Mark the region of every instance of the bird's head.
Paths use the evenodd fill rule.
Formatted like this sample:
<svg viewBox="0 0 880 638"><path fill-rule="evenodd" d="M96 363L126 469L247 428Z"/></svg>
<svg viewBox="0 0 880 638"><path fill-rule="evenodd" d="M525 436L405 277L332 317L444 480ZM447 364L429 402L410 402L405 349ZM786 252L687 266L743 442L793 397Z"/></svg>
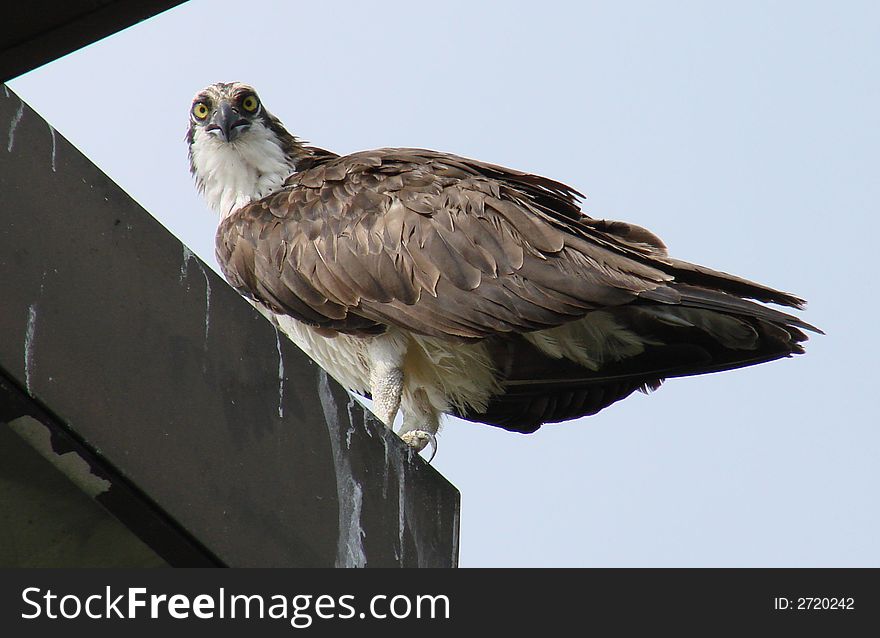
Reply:
<svg viewBox="0 0 880 638"><path fill-rule="evenodd" d="M266 195L277 189L295 169L298 159L303 153L303 147L294 136L287 132L279 120L266 110L253 87L239 82L212 84L197 93L190 108L189 127L186 137L189 149L190 168L199 189L212 209L225 216L243 204Z"/></svg>
<svg viewBox="0 0 880 638"><path fill-rule="evenodd" d="M191 144L198 135L209 135L224 143L233 143L253 127L268 127L273 117L265 111L255 90L244 83L214 83L201 91L194 98L190 112L190 132Z"/></svg>

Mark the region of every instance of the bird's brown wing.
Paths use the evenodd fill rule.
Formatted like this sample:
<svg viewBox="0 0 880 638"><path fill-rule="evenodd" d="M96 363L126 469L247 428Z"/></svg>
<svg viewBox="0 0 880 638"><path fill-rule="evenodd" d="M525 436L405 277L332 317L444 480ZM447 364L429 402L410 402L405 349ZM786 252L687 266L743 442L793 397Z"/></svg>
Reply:
<svg viewBox="0 0 880 638"><path fill-rule="evenodd" d="M353 333L377 332L390 324L425 335L470 339L536 330L563 324L596 308L622 305L640 298L665 303L726 303L738 303L754 314L764 307L734 298L728 292L793 304L800 300L763 287L668 258L662 242L646 230L629 224L589 219L580 212L575 191L552 180L442 153L415 149L382 149L333 158L292 176L281 190L234 213L219 225L216 254L229 282L243 294L310 324ZM680 289L678 282L697 284Z"/></svg>
<svg viewBox="0 0 880 638"><path fill-rule="evenodd" d="M277 193L239 209L221 223L217 237L217 255L227 280L242 293L275 310L316 326L357 334L380 333L390 325L433 337L470 340L484 339L504 387L483 412L461 411L460 416L525 433L545 423L593 413L641 388L656 387L664 378L706 373L758 363L802 352L803 328L816 330L795 317L756 303L752 299L800 307L802 299L737 277L671 258L662 242L647 230L627 223L592 219L581 214L576 191L553 180L447 154L415 149L382 149L340 157L326 156L291 177ZM627 356L606 356L599 365L582 365L540 349L524 333L567 325L581 318L588 324L597 317L641 343ZM615 337L604 334L590 336L597 357Z"/></svg>

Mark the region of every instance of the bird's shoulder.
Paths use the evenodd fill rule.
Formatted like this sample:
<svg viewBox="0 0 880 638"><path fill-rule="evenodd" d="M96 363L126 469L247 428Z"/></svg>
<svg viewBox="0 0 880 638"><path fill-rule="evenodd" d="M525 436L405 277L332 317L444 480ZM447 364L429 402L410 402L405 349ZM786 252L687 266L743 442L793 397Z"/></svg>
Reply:
<svg viewBox="0 0 880 638"><path fill-rule="evenodd" d="M273 194L240 208L221 223L218 234L218 253L223 254L242 238L256 245L272 237L289 246L303 242L336 243L342 238L363 246L354 252L371 254L379 250L396 252L415 240L422 251L428 244L452 248L452 254L466 254L480 270L487 268L496 273L499 260L509 265L502 270L509 273L522 267L524 253L542 260L566 249L577 259L584 254L588 263L599 262L612 269L634 270L655 279L656 272L640 272L644 268L628 261L664 257L667 251L662 241L650 231L630 223L593 219L580 210L581 193L565 184L541 176L445 152L416 148L381 148L339 156L320 149Z"/></svg>
<svg viewBox="0 0 880 638"><path fill-rule="evenodd" d="M531 204L555 213L563 219L577 220L583 217L579 204L582 194L563 183L537 175L445 152L419 148L381 148L338 156L330 154L316 156L309 164L289 177L280 191L293 204L319 196L326 202L333 197L354 202L360 192L366 191L392 198L412 199L417 212L428 215L439 208L437 198L447 205L460 203L454 192L465 192L474 197L489 197L500 200ZM426 198L435 198L428 205Z"/></svg>
<svg viewBox="0 0 880 638"><path fill-rule="evenodd" d="M600 241L603 237L621 247L658 255L666 254L666 247L662 240L649 230L631 223L591 218L580 209L582 194L566 184L539 175L446 152L417 148L381 148L339 156L320 149L308 166L289 177L274 205L275 213L297 214L299 207L321 199L320 213L326 213L326 203L337 213L355 208L358 215L368 212L385 213L387 209L376 205L391 198L399 199L408 211L430 216L446 208L486 213L486 202L490 200L489 214L500 205L510 204L555 227ZM315 206L308 206L309 211L315 211Z"/></svg>

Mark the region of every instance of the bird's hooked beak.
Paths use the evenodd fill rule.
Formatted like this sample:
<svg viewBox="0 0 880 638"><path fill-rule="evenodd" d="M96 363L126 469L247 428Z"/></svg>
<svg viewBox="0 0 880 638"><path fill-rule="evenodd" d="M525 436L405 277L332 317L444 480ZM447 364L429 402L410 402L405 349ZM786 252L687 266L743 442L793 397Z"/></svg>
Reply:
<svg viewBox="0 0 880 638"><path fill-rule="evenodd" d="M240 135L249 128L250 122L246 119L242 117L238 110L227 101L223 100L219 104L211 118L210 122L206 128L207 132L218 137L225 142L232 142Z"/></svg>

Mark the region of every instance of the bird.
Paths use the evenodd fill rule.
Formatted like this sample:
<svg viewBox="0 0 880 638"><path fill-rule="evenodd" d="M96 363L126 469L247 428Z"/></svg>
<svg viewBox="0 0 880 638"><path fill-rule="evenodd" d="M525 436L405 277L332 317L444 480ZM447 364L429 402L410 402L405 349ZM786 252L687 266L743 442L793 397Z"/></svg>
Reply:
<svg viewBox="0 0 880 638"><path fill-rule="evenodd" d="M384 148L340 155L300 140L267 110L252 85L235 82L212 84L197 93L191 104L186 138L190 167L197 189L219 218L215 244L217 262L229 284L261 310L283 333L348 390L371 399L373 413L391 430L400 412L399 437L416 451L435 445L443 414L520 433L533 433L543 425L592 415L638 391L653 392L667 379L736 369L804 353L805 331L821 330L767 303L803 310L806 301L789 293L670 256L664 242L651 231L631 223L590 217L581 210L582 194L570 186L542 176L444 152L414 148Z"/></svg>

